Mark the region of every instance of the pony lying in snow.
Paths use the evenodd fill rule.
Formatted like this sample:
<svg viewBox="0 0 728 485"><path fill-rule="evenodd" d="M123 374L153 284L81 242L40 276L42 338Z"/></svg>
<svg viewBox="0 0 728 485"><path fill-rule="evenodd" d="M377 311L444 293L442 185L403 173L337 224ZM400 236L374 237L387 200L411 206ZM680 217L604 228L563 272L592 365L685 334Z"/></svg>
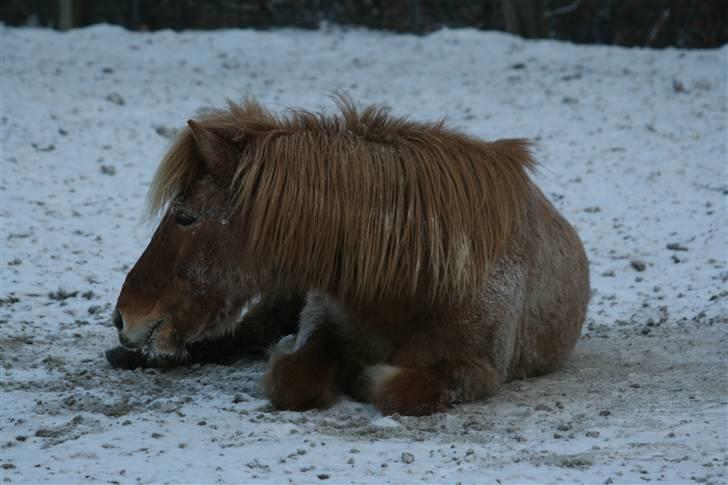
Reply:
<svg viewBox="0 0 728 485"><path fill-rule="evenodd" d="M291 295L307 295L298 322L297 335L282 339L273 350L263 384L268 398L279 409L301 410L329 406L340 393L372 403L384 413L423 415L446 409L450 404L481 399L494 393L502 382L551 372L565 360L579 336L590 294L587 259L577 234L527 176L535 164L524 140L481 141L436 123L420 123L392 116L379 106L358 110L347 98L336 98L340 113L327 115L295 110L277 117L253 101L203 113L184 130L162 161L150 189L150 210L163 216L155 235L124 283L113 318L122 344L150 356L179 358L204 339L223 339L237 328L240 311L260 293L269 311L255 325L272 328L269 340L291 326ZM276 321L276 308L285 315L285 324Z"/></svg>

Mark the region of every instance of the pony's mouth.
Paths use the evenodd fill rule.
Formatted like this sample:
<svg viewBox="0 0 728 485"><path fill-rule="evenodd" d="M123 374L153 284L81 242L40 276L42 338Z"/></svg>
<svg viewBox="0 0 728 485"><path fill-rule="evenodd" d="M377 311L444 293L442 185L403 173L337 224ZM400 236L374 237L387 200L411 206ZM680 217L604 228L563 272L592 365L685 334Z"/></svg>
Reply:
<svg viewBox="0 0 728 485"><path fill-rule="evenodd" d="M153 358L170 357L179 359L188 356L187 346L211 338L210 332L198 331L191 335L184 332L180 332L174 325L170 317L164 317L153 322L149 328L148 333L142 343L137 349L147 356ZM234 326L231 324L227 324L226 329ZM225 336L232 332L224 331ZM201 331L204 327L198 325Z"/></svg>
<svg viewBox="0 0 728 485"><path fill-rule="evenodd" d="M241 320L259 299L258 294L243 305L219 310L207 319L206 324L182 325L183 329L191 326L193 332L181 330L174 325L172 315L166 314L147 324L147 331L144 337L135 344L131 344L122 340L121 344L124 348L141 353L149 357L173 356L177 357L186 355L188 345L194 344L204 341L213 340L226 337L234 333L239 326Z"/></svg>

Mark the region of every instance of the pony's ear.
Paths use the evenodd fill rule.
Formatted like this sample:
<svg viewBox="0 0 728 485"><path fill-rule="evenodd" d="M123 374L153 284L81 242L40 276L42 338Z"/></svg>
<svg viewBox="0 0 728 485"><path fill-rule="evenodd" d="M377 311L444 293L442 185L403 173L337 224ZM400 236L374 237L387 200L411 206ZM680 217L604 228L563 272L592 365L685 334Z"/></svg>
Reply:
<svg viewBox="0 0 728 485"><path fill-rule="evenodd" d="M214 170L218 167L223 165L232 158L236 157L237 151L233 142L229 140L222 134L214 130L202 126L193 120L188 120L188 125L196 144L198 152L208 169Z"/></svg>

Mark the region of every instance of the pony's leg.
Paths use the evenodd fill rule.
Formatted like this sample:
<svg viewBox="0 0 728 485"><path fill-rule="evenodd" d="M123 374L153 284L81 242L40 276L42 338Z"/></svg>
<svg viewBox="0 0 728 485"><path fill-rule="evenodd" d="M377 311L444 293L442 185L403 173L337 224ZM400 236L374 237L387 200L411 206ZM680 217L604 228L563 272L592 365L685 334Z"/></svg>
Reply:
<svg viewBox="0 0 728 485"><path fill-rule="evenodd" d="M450 404L478 400L494 394L500 384L506 380L515 349L519 346L519 331L522 321L526 290L526 273L523 266L508 261L493 268L489 282L483 290L481 298L460 307L435 311L429 318L413 327L419 329L398 343L387 364L368 367L364 372L370 399L384 414L396 413L410 415L422 415L445 410Z"/></svg>
<svg viewBox="0 0 728 485"><path fill-rule="evenodd" d="M275 407L281 409L301 411L316 408L325 408L333 403L337 395L335 383L338 364L338 354L335 350L339 345L331 327L324 324L310 334L302 347L295 346L293 336L285 337L273 350L263 382L265 393Z"/></svg>
<svg viewBox="0 0 728 485"><path fill-rule="evenodd" d="M301 314L298 333L295 339L291 336L284 338L273 351L269 363L268 370L263 380L264 391L274 406L280 409L295 410L329 407L337 397L336 380L344 340L339 336L338 325L341 316L327 298L322 295L312 292L308 296L307 304Z"/></svg>
<svg viewBox="0 0 728 485"><path fill-rule="evenodd" d="M369 400L385 415L396 413L403 415L421 416L443 411L453 404L477 400L493 394L498 386L498 378L496 370L484 361L479 364L445 361L443 360L429 365L414 367L403 367L387 365L377 365L366 368L364 374L369 394Z"/></svg>

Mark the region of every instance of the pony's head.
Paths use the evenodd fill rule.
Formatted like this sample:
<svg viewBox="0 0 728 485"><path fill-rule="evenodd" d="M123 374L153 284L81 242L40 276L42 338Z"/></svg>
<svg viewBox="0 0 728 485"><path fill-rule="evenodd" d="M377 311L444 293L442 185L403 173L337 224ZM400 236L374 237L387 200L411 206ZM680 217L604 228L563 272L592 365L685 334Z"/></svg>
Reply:
<svg viewBox="0 0 728 485"><path fill-rule="evenodd" d="M228 139L224 126L204 126L189 120L189 126L178 138L160 165L149 194L150 215L161 216L160 223L146 249L127 276L118 299L113 318L121 342L124 346L141 350L147 354L184 356L186 344L232 331L244 307L257 293L253 278L239 269L239 241L244 230L240 218L232 217L233 207L229 204L228 189L233 174L230 170L239 155Z"/></svg>
<svg viewBox="0 0 728 485"><path fill-rule="evenodd" d="M275 116L252 101L202 113L179 136L158 169L149 194L150 212L162 216L156 233L123 285L114 318L123 344L157 354L179 353L187 343L227 331L255 290L274 284L300 291L321 289L348 305L367 305L416 300L419 306L474 298L487 277L491 262L521 228L529 179L525 170L534 164L522 140L481 141L444 127L442 123L420 123L390 116L384 108L372 106L359 112L347 98L337 98L340 113L329 116L294 109L285 117Z"/></svg>

